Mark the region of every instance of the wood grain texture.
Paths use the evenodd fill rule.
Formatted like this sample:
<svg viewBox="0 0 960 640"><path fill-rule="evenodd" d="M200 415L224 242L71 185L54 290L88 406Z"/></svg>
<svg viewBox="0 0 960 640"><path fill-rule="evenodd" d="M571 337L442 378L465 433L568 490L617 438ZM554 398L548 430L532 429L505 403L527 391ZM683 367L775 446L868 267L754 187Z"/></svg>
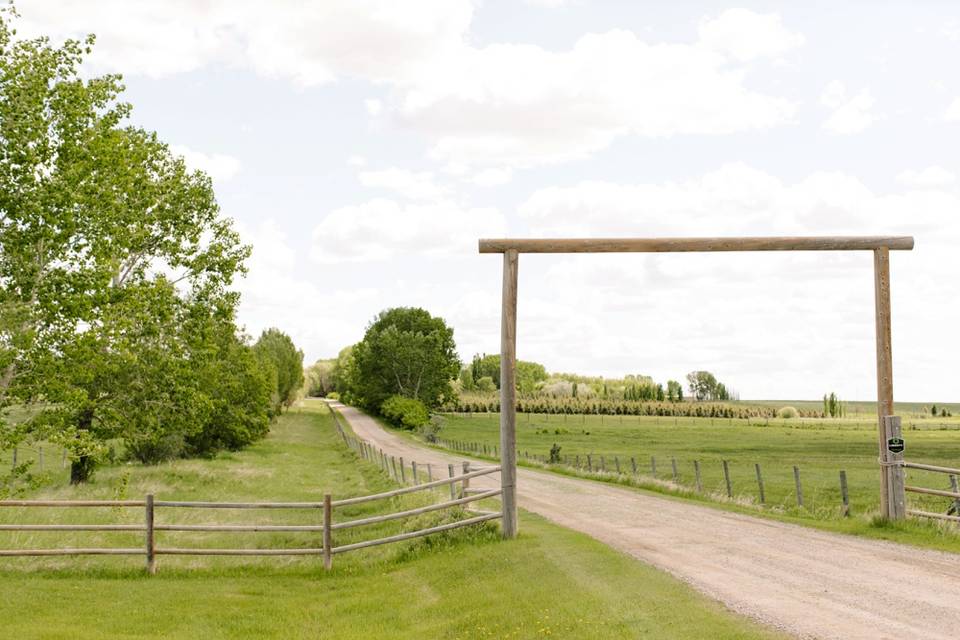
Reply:
<svg viewBox="0 0 960 640"><path fill-rule="evenodd" d="M508 250L504 252L503 264L501 334L500 437L501 461L501 481L503 513L502 527L504 538L511 539L516 537L518 530L518 513L516 493L516 480L517 476L516 459L516 337L518 270L518 253L514 250Z"/></svg>
<svg viewBox="0 0 960 640"><path fill-rule="evenodd" d="M878 436L879 459L886 460L886 429L883 421L885 416L893 416L893 385L891 319L889 251L885 248L874 250L875 320L877 382ZM881 516L888 518L893 517L889 502L889 473L881 469L880 480Z"/></svg>
<svg viewBox="0 0 960 640"><path fill-rule="evenodd" d="M506 253L510 251L521 253L597 253L620 252L722 252L745 251L817 251L876 250L882 248L893 250L913 250L915 240L910 236L829 236L825 237L719 237L697 238L597 238L479 239L479 253Z"/></svg>

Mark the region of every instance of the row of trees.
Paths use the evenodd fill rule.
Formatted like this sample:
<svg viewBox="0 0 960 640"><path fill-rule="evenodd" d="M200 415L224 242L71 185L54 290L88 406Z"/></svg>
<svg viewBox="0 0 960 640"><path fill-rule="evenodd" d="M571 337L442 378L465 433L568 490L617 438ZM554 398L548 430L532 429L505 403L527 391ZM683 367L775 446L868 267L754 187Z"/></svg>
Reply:
<svg viewBox="0 0 960 640"><path fill-rule="evenodd" d="M118 98L123 89L119 75L85 78L78 70L94 43L93 37L53 47L47 39L23 40L14 38L14 11L0 8L0 450L35 440L52 441L68 448L73 483L86 481L109 448L119 441L134 458L150 463L179 455L209 455L218 450L239 448L266 434L270 418L291 402L302 381L302 357L285 334L270 329L253 346L238 330L235 314L239 296L230 288L250 251L219 210L208 175L189 170L154 133L125 124L132 107ZM28 408L29 419L9 421L7 410L14 405ZM22 468L3 482L8 485L29 470Z"/></svg>
<svg viewBox="0 0 960 640"><path fill-rule="evenodd" d="M686 377L688 382L690 392L696 400L701 401L705 400L720 401L726 401L738 399L738 395L721 382L710 372L701 370L688 373Z"/></svg>

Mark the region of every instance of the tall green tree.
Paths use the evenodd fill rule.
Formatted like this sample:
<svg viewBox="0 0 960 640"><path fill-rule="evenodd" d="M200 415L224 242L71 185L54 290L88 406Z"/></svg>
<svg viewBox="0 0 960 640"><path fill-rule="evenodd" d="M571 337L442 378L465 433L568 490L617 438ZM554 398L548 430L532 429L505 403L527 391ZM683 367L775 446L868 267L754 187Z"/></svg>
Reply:
<svg viewBox="0 0 960 640"><path fill-rule="evenodd" d="M438 406L444 399L454 397L452 381L457 377L460 367L452 330L442 318L431 316L425 309L399 307L382 311L368 327L362 341L356 345L352 352L355 368L355 380L353 386L358 397L367 407L376 411L388 397L395 395L418 399L429 407Z"/></svg>
<svg viewBox="0 0 960 640"><path fill-rule="evenodd" d="M47 39L15 40L12 9L0 10L0 346L0 405L44 400L46 408L27 423L2 429L1 440L43 436L64 443L71 451L73 481L84 481L93 469L98 449L108 437L124 437L134 452L159 443L167 433L183 439L210 407L188 365L182 323L186 299L235 307L236 297L227 290L249 252L220 213L207 175L191 171L152 133L125 125L131 106L118 100L123 88L118 75L86 79L78 70L94 38L52 46Z"/></svg>
<svg viewBox="0 0 960 640"><path fill-rule="evenodd" d="M262 332L254 348L265 361L271 363L276 373L276 412L279 413L283 407L288 407L295 401L304 381L303 362L303 354L295 345L289 336L276 328L271 328Z"/></svg>

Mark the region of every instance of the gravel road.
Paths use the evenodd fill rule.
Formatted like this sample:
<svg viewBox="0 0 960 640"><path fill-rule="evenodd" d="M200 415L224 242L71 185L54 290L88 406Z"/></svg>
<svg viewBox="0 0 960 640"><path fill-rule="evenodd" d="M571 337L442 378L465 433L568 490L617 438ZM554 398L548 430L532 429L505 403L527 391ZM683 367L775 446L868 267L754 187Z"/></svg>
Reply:
<svg viewBox="0 0 960 640"><path fill-rule="evenodd" d="M650 495L601 483L521 468L518 477L519 506L554 522L586 534L637 559L663 569L735 611L801 637L849 639L960 639L960 555L922 550L907 546L835 534ZM387 453L446 469L446 464L468 459L427 449L382 429L374 420L354 408L337 405L357 435ZM498 475L473 480L474 486L499 487Z"/></svg>

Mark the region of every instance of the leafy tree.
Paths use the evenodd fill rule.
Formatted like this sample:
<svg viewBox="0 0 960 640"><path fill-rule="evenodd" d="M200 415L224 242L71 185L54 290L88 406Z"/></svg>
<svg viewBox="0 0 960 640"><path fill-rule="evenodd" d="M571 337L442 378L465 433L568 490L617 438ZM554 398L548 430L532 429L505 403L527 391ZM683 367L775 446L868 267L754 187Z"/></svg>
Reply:
<svg viewBox="0 0 960 640"><path fill-rule="evenodd" d="M481 392L492 392L496 390L496 386L492 378L488 376L482 376L476 383L476 389Z"/></svg>
<svg viewBox="0 0 960 640"><path fill-rule="evenodd" d="M931 409L931 413L933 416L937 416L938 410L936 405L934 404Z"/></svg>
<svg viewBox="0 0 960 640"><path fill-rule="evenodd" d="M683 397L682 385L678 382L674 380L668 380L667 385L667 399L672 402L682 401Z"/></svg>
<svg viewBox="0 0 960 640"><path fill-rule="evenodd" d="M59 441L71 450L73 482L87 479L106 438L123 436L133 454L150 459L177 447L201 425L212 404L190 364L184 317L191 304L236 307L236 296L227 290L249 251L219 212L208 176L190 171L153 133L123 125L131 106L117 101L122 88L118 75L84 79L78 69L94 40L68 41L56 49L46 39L13 40L12 10L0 10L0 338L0 404L44 400L47 407L18 429L3 429L3 440L31 435Z"/></svg>
<svg viewBox="0 0 960 640"><path fill-rule="evenodd" d="M716 392L718 383L716 377L711 373L707 371L693 371L686 375L691 394L699 401L713 398Z"/></svg>
<svg viewBox="0 0 960 640"><path fill-rule="evenodd" d="M305 381L304 394L311 397L323 397L334 390L334 372L336 363L336 359L322 359L317 361L312 365L307 368L304 372Z"/></svg>
<svg viewBox="0 0 960 640"><path fill-rule="evenodd" d="M424 309L399 307L382 311L367 328L364 338L353 350L355 373L352 385L364 405L378 411L383 401L393 395L418 399L429 408L438 406L443 400L454 396L452 381L458 374L460 367L452 332L443 319L433 317Z"/></svg>
<svg viewBox="0 0 960 640"><path fill-rule="evenodd" d="M295 400L304 380L303 363L303 354L295 345L289 336L276 328L271 328L262 332L254 348L263 361L270 363L276 373L276 381L275 412L279 414L284 406L289 407Z"/></svg>

